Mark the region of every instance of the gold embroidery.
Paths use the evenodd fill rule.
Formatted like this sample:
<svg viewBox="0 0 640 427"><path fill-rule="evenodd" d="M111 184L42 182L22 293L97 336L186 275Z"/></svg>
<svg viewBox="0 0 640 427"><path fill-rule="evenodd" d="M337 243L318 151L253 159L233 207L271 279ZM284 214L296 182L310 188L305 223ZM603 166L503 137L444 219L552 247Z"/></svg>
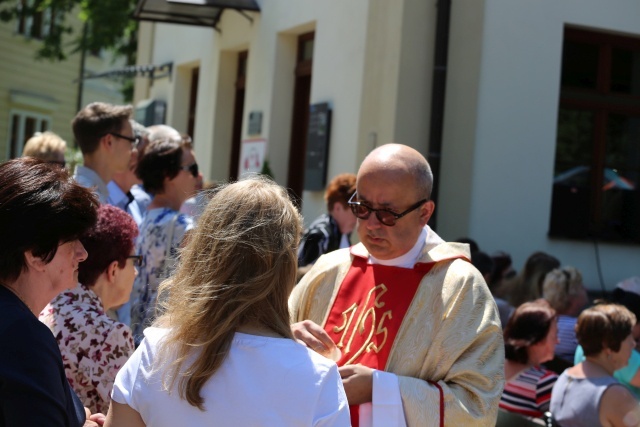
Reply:
<svg viewBox="0 0 640 427"><path fill-rule="evenodd" d="M376 334L384 333L384 337L380 345L377 346L372 342L367 345L367 352L374 350L377 354L383 348L386 342L388 334L388 329L382 326L384 322L386 317L391 320L393 311L389 310L382 314L382 316L380 320Z"/></svg>
<svg viewBox="0 0 640 427"><path fill-rule="evenodd" d="M348 330L349 327L357 310L358 306L355 302L349 308L342 313L343 319L343 325L339 327L335 326L334 325L333 332L338 333L344 330ZM339 342L337 345L338 348L343 348L344 344L343 342L346 334L343 333ZM351 312L351 313L347 322L347 313Z"/></svg>
<svg viewBox="0 0 640 427"><path fill-rule="evenodd" d="M349 334L348 342L345 349L345 354L350 353L352 343L357 331L360 335L364 335L367 321L370 317L371 321L371 326L362 346L349 359L346 364L352 363L363 353L373 351L377 353L383 348L386 343L388 335L388 331L384 324L385 320L393 318L391 310L385 311L377 323L375 310L373 306L360 313L356 322L353 328L351 328L352 322L359 307L357 303L355 303L342 313L343 319L343 324L339 327L333 327L335 333L343 332L337 346L343 349L345 338ZM384 284L380 284L369 291L362 307L367 307L372 295L379 291L375 298L373 305L377 308L383 308L385 304L381 297L389 290ZM383 334L383 339L379 346L372 342L373 335Z"/></svg>

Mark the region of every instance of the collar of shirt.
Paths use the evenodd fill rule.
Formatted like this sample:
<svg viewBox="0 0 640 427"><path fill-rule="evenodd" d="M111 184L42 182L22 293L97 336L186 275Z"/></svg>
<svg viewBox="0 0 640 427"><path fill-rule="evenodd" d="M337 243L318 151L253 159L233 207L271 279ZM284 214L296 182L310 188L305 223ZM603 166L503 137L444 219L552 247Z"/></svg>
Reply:
<svg viewBox="0 0 640 427"><path fill-rule="evenodd" d="M81 165L77 165L75 171L74 178L78 184L84 187L92 189L98 196L101 204L107 203L109 195L109 192L107 186L97 173L91 169Z"/></svg>
<svg viewBox="0 0 640 427"><path fill-rule="evenodd" d="M377 259L371 255L369 257L369 264L378 264L388 266L393 266L403 268L413 268L419 257L426 242L428 233L426 227L424 227L419 235L415 244L407 253L396 258L388 260L381 260Z"/></svg>
<svg viewBox="0 0 640 427"><path fill-rule="evenodd" d="M108 193L109 195L108 199L108 203L119 208L124 210L126 206L129 201L129 198L126 193L122 191L122 190L114 181L110 181L107 185Z"/></svg>

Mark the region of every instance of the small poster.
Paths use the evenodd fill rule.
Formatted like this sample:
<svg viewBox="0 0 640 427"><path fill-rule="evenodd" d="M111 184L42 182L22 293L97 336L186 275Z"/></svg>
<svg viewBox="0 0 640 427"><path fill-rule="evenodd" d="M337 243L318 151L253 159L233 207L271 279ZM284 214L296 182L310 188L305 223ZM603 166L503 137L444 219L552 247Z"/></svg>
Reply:
<svg viewBox="0 0 640 427"><path fill-rule="evenodd" d="M246 173L260 173L262 170L266 155L267 142L266 139L248 139L242 141L241 148L239 170L239 177Z"/></svg>

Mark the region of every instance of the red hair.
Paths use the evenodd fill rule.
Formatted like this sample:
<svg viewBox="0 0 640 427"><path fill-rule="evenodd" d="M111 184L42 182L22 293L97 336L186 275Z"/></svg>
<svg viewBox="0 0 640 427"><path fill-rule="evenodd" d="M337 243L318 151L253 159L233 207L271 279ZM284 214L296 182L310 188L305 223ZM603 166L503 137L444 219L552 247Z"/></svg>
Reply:
<svg viewBox="0 0 640 427"><path fill-rule="evenodd" d="M327 204L327 209L330 213L336 203L340 203L344 208L348 208L348 202L351 196L355 193L356 187L356 174L344 173L333 178L328 185L325 192L325 200Z"/></svg>
<svg viewBox="0 0 640 427"><path fill-rule="evenodd" d="M134 240L138 234L138 228L131 216L124 211L111 205L101 205L98 210L98 221L94 227L79 238L88 253L87 259L79 265L79 282L86 286L93 286L99 277L113 261L117 261L120 268L124 268L127 258L131 254L134 244Z"/></svg>

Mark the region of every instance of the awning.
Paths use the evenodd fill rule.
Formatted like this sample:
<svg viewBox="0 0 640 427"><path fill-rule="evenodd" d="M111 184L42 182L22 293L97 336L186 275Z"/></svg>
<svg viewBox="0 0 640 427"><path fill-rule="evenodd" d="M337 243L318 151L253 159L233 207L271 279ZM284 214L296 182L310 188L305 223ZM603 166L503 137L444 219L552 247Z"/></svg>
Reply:
<svg viewBox="0 0 640 427"><path fill-rule="evenodd" d="M254 20L243 11L260 11L259 6L255 0L139 0L134 15L135 20L157 22L211 27L217 29L217 25L225 9L229 9L236 10L248 19L252 21Z"/></svg>
<svg viewBox="0 0 640 427"><path fill-rule="evenodd" d="M129 66L122 68L99 73L88 74L84 76L84 80L99 78L110 78L131 77L146 77L152 80L165 77L171 78L173 66L173 62L167 62L159 65L147 65Z"/></svg>

